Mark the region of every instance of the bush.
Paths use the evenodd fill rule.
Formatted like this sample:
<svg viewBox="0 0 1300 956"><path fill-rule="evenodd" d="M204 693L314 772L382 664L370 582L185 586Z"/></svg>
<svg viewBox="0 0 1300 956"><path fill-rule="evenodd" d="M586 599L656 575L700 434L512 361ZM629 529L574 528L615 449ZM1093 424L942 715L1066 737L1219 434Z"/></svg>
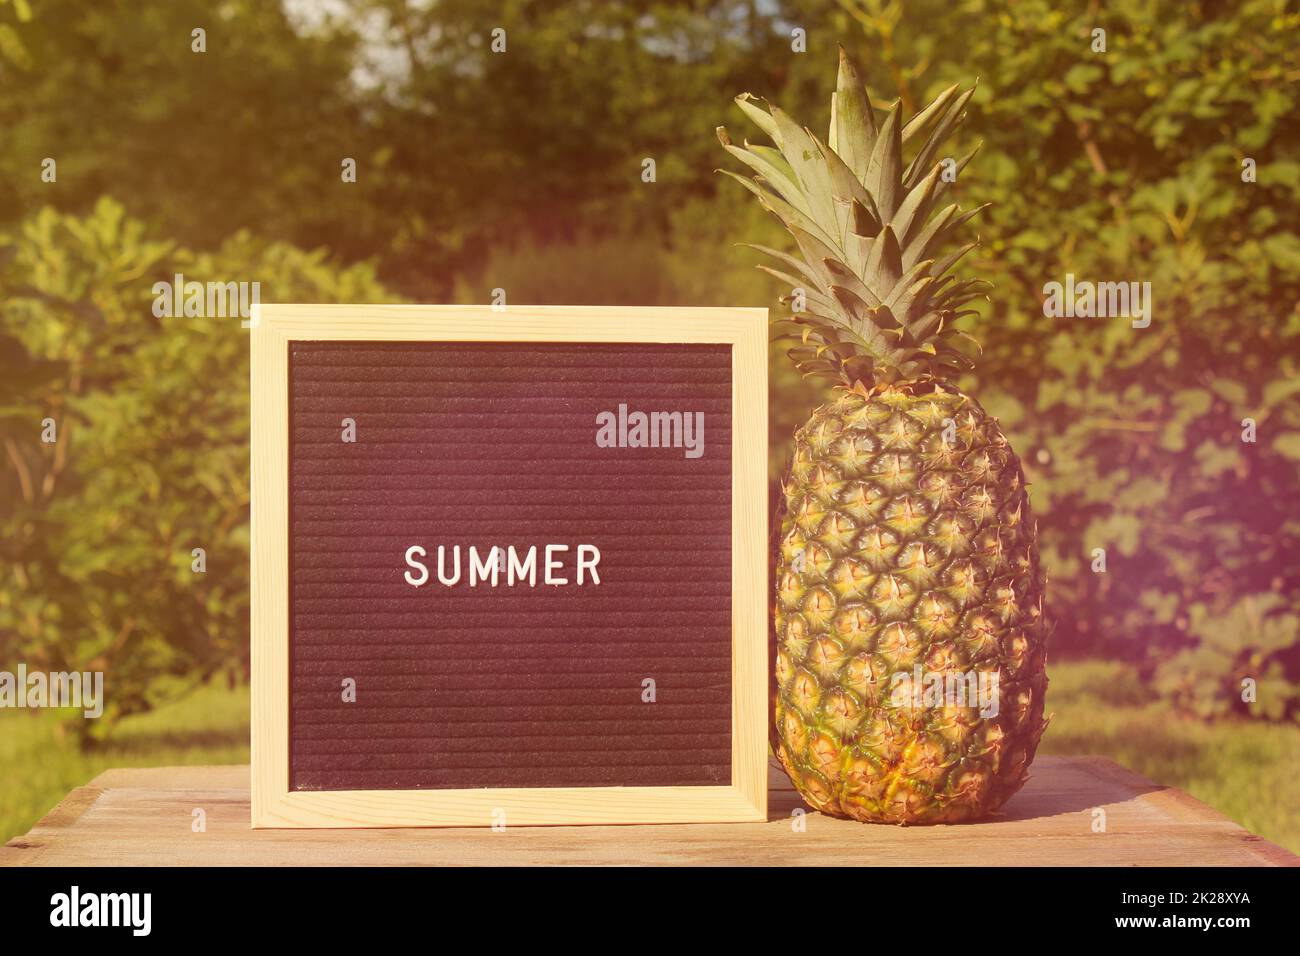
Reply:
<svg viewBox="0 0 1300 956"><path fill-rule="evenodd" d="M970 330L985 346L974 375L961 382L997 416L1023 460L1040 526L1056 652L1122 657L1158 678L1160 687L1188 707L1207 714L1234 711L1273 719L1300 710L1300 458L1300 150L1299 97L1289 53L1300 43L1300 13L1282 0L1063 6L1050 0L891 3L843 0L809 34L850 37L849 50L871 66L869 86L876 101L891 100L901 77L905 102L922 104L947 84L981 78L956 156L977 140L984 146L955 186L963 206L994 203L975 223L984 243L965 263L964 274L987 277L996 287ZM1149 282L1154 306L1150 327L1135 329L1127 318L1048 318L1044 311L1045 285L1070 274L1080 280ZM1258 680L1260 706L1243 705L1241 679ZM1094 550L1105 551L1105 573L1094 570Z"/></svg>
<svg viewBox="0 0 1300 956"><path fill-rule="evenodd" d="M374 301L388 298L366 265L339 270L320 254L237 235L212 254L195 255L155 237L106 198L85 218L43 210L0 243L0 333L7 374L0 386L0 434L8 466L0 476L0 555L13 583L0 592L0 658L41 671L104 671L105 720L76 722L79 734L106 730L117 717L150 709L163 697L214 676L247 673L249 623L248 348L239 317L155 317L153 284L179 273L197 281L260 281L263 299L289 301ZM198 548L205 552L206 571L194 571Z"/></svg>

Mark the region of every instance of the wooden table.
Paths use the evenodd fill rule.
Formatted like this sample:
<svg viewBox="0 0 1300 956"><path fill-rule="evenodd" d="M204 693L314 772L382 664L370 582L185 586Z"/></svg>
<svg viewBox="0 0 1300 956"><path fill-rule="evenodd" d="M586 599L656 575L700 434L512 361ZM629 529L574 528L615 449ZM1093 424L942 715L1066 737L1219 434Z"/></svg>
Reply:
<svg viewBox="0 0 1300 956"><path fill-rule="evenodd" d="M1156 785L1102 757L1041 757L1035 761L1032 780L993 820L977 824L905 828L863 825L810 812L801 818L791 813L802 805L784 775L774 765L770 775L770 821L758 824L567 827L488 829L410 829L306 831L250 830L249 767L230 766L108 770L85 787L77 788L28 833L0 849L0 866L195 865L464 865L594 864L993 865L1300 865L1300 858L1255 835L1181 791ZM191 830L196 808L206 813L206 832ZM1105 810L1105 832L1094 832L1095 810Z"/></svg>

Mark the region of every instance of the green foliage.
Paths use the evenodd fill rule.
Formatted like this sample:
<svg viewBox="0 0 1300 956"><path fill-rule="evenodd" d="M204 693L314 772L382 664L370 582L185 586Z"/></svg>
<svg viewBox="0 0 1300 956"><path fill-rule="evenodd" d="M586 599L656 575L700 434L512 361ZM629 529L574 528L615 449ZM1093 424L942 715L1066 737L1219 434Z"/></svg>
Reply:
<svg viewBox="0 0 1300 956"><path fill-rule="evenodd" d="M30 18L17 23L7 7L0 4L0 116L4 117L5 142L0 151L0 216L12 224L49 204L64 212L86 213L103 193L117 196L132 215L160 226L162 234L198 248L213 248L240 228L255 227L259 234L307 246L327 242L337 254L372 249L387 227L359 187L340 183L341 158L356 157L364 174L376 173L382 148L362 132L363 122L348 79L355 40L340 33L300 35L279 3L256 0L177 0L145 4L124 0L30 0ZM43 181L40 166L46 156L57 161L57 182ZM193 52L192 30L206 30L206 52ZM10 26L22 59L7 54L5 26Z"/></svg>
<svg viewBox="0 0 1300 956"><path fill-rule="evenodd" d="M955 269L995 284L969 329L985 346L976 371L959 382L999 418L1024 462L1040 524L1057 652L1124 656L1185 706L1208 714L1242 711L1241 679L1258 680L1257 717L1293 716L1300 705L1300 315L1300 90L1300 14L1285 0L1064 4L1050 0L887 0L548 2L345 0L337 17L255 0L138 5L119 0L0 1L0 232L0 427L3 431L0 651L19 645L25 660L80 667L113 655L138 688L244 666L247 411L243 338L236 322L152 319L150 284L173 273L262 282L264 299L375 300L389 287L415 299L484 301L500 285L512 301L772 306L784 290L755 271L741 240L791 250L782 233L717 176L716 125L736 121L732 92L749 89L822 131L839 42L856 57L875 103L900 95L907 114L952 84L980 80L953 156L984 146L950 191L965 209L994 203L976 222L984 243ZM1044 317L1043 286L1070 274L1081 280L1152 282L1153 323ZM775 481L793 432L822 394L773 351L770 456ZM40 445L39 422L56 417L71 444ZM208 576L189 574L190 548L208 548ZM101 194L119 195L127 214L94 209ZM191 53L190 30L208 29L208 53ZM490 30L507 29L509 54L491 52ZM340 182L342 158L358 160L358 182ZM807 30L807 54L791 52L790 29ZM58 159L58 182L41 180L45 156ZM1092 549L1107 550L1107 573L1091 571ZM657 182L641 181L643 158L656 159ZM1242 442L1245 418L1255 420L1256 442ZM1255 161L1257 182L1242 181L1244 160ZM1093 51L1096 28L1106 30L1106 52Z"/></svg>
<svg viewBox="0 0 1300 956"><path fill-rule="evenodd" d="M1093 754L1109 757L1160 785L1178 787L1219 810L1252 832L1296 852L1300 850L1300 817L1296 814L1294 769L1300 759L1300 728L1292 724L1267 724L1230 717L1209 721L1189 717L1158 696L1131 665L1110 661L1088 660L1055 663L1051 668L1052 681L1048 699L1054 718L1040 746L1040 754L1078 755Z"/></svg>
<svg viewBox="0 0 1300 956"><path fill-rule="evenodd" d="M105 199L85 218L41 210L0 244L0 336L15 372L5 383L0 429L7 468L0 476L0 557L14 585L0 591L0 648L6 661L25 661L30 669L105 671L107 707L103 722L77 721L78 730L106 729L117 717L151 708L159 697L220 673L246 672L248 663L248 351L240 317L157 317L152 286L182 272L190 281L262 281L261 296L282 301L381 301L388 298L366 265L340 269L324 256L236 235L215 252L196 255L153 237L117 203ZM206 551L206 572L192 571L196 547Z"/></svg>
<svg viewBox="0 0 1300 956"><path fill-rule="evenodd" d="M964 274L990 279L996 288L970 329L985 347L976 371L961 382L997 414L1024 461L1041 530L1058 651L1118 654L1160 674L1160 686L1199 711L1273 717L1300 712L1300 628L1286 609L1300 606L1300 317L1296 225L1300 223L1298 81L1291 54L1300 38L1300 13L1282 0L1145 4L1087 8L1041 0L888 4L866 0L824 6L809 33L825 38L818 52L825 72L833 62L832 37L858 35L848 49L867 65L872 98L886 100L901 79L904 102L923 103L951 84L980 77L965 131L984 148L955 186L963 205L993 202L981 228L984 244L963 263ZM1071 274L1081 281L1150 281L1154 306L1150 328L1135 329L1127 319L1045 318L1044 286ZM1260 705L1242 706L1240 680L1258 679ZM1094 548L1107 550L1107 572L1092 572ZM1255 160L1258 182L1243 181L1245 159ZM1093 51L1095 28L1106 30L1106 52ZM1255 420L1256 441L1243 441L1244 419Z"/></svg>
<svg viewBox="0 0 1300 956"><path fill-rule="evenodd" d="M960 172L973 152L945 169L942 144L960 126L973 90L960 92L956 83L916 113L905 116L898 102L878 120L852 59L841 48L836 89L831 98L829 131L824 142L772 103L743 92L735 102L776 146L735 145L724 126L717 130L723 149L749 167L745 176L723 169L781 221L800 248L800 256L755 245L775 261L759 267L783 282L790 291L780 299L792 314L772 324L775 332L792 345L787 355L804 374L824 376L847 387L897 381L942 380L973 365L957 342L971 338L952 325L973 311L960 309L989 287L979 279L956 280L944 274L974 245L958 246L955 234L979 209L961 216L958 204L942 204L941 197L954 180L942 174ZM903 145L915 140L908 160Z"/></svg>
<svg viewBox="0 0 1300 956"><path fill-rule="evenodd" d="M118 724L110 741L88 753L77 747L58 711L0 711L0 767L21 769L0 775L0 844L26 832L75 787L83 786L99 773L113 767L248 764L250 696L248 686L215 684L200 688L179 702L162 706L150 713L129 717Z"/></svg>
<svg viewBox="0 0 1300 956"><path fill-rule="evenodd" d="M1239 595L1235 601L1222 602L1222 609L1216 612L1204 602L1191 606L1188 630L1198 643L1158 666L1155 687L1168 698L1188 710L1205 717L1222 717L1230 714L1253 715L1274 720L1289 716L1300 719L1300 684L1286 666L1296 656L1296 636L1300 629L1300 617L1294 605L1287 606L1278 594Z"/></svg>

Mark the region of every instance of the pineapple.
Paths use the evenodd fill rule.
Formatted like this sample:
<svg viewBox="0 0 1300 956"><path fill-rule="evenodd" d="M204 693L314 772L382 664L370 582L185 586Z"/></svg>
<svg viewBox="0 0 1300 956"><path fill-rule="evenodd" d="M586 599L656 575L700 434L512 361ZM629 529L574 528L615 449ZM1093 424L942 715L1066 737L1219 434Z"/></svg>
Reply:
<svg viewBox="0 0 1300 956"><path fill-rule="evenodd" d="M834 395L795 433L791 464L785 477L775 580L774 750L804 800L819 811L862 821L913 824L967 821L993 812L1022 786L1044 728L1046 622L1036 532L1021 465L995 419L948 381L974 364L958 344L971 338L951 327L989 284L947 274L975 242L950 249L954 235L975 213L940 201L970 157L945 161L939 148L961 121L973 90L947 89L906 123L897 103L879 121L854 66L842 50L827 142L746 93L736 103L776 145L735 145L722 127L717 132L725 148L757 174L750 179L730 172L785 224L802 256L757 246L781 267L764 269L790 286L791 315L773 323L793 342L789 355L803 373L835 378ZM903 156L910 140L918 144L910 163Z"/></svg>

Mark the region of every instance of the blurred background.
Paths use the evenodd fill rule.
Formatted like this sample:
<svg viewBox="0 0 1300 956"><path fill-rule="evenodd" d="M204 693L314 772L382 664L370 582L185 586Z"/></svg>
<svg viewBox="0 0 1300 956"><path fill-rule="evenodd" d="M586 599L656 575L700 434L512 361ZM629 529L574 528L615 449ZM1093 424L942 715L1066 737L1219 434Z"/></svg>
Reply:
<svg viewBox="0 0 1300 956"><path fill-rule="evenodd" d="M0 840L24 832L65 793L109 765L245 762L248 752L248 347L237 318L155 318L153 283L172 279L261 283L262 301L488 302L499 287L511 303L778 306L779 289L738 241L789 247L781 229L715 167L730 165L713 129L759 138L731 101L742 90L772 99L814 130L826 125L839 41L862 65L874 101L916 107L950 82L980 80L957 151L984 142L955 189L964 208L994 203L973 225L984 241L958 271L996 285L969 328L985 346L978 370L959 383L997 416L1023 460L1040 524L1054 622L1045 752L1106 754L1163 784L1183 787L1263 836L1300 851L1300 404L1300 12L1285 0L1101 2L961 0L646 0L642 2L403 0L0 0L0 670L105 671L108 710L98 722L64 711L0 710ZM1043 285L1076 278L1152 283L1152 326L1139 332L1122 319L1044 318ZM791 433L826 393L796 377L777 348L771 359L772 480L779 474ZM43 419L58 422L58 442L41 442ZM195 547L206 549L207 573L190 571ZM1106 572L1093 571L1095 548L1106 549Z"/></svg>

